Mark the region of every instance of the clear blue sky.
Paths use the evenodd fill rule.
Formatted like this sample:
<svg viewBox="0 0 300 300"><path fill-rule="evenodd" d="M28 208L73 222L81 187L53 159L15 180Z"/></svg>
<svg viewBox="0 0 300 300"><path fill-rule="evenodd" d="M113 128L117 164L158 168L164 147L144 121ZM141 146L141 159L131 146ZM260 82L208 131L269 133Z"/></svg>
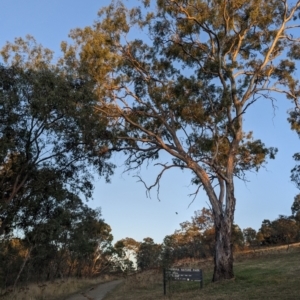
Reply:
<svg viewBox="0 0 300 300"><path fill-rule="evenodd" d="M188 196L196 188L190 185L191 173L177 170L166 174L162 181L160 198L161 202L157 200L155 191L152 192L152 199L147 198L143 185L131 174L123 173L123 158L120 153L113 157L113 162L119 166L112 178L111 184L106 184L103 179L98 178L95 183L94 200L88 203L92 207L102 207L103 216L112 229L115 241L128 236L140 241L145 237L150 236L157 242L162 242L165 235L173 233L175 229L179 229L179 223L190 219L195 210L201 209L208 201L205 193L201 193L189 207L191 200ZM290 171L295 164L291 156L296 152L300 151L299 140L295 133L291 132L287 119L287 111L292 105L282 97L278 97L276 103L277 109L273 111L271 104L264 100L251 108L245 118L245 130L253 130L255 138L261 138L266 145L277 147L279 151L276 160L269 161L265 169L261 169L258 173L248 173L249 182L236 181L236 194L237 202L235 222L243 229L250 226L257 230L260 226L263 219L273 220L280 214L289 215L292 202L298 191L290 181ZM15 37L23 37L27 34L33 35L39 43L55 51L55 58L60 57L60 41L67 40L69 31L74 28L91 25L96 18L98 9L109 4L110 0L1 0L0 19L0 48L4 45L6 41L13 41ZM141 174L150 184L155 177L157 168L150 166L141 170ZM132 5L137 1L124 1Z"/></svg>

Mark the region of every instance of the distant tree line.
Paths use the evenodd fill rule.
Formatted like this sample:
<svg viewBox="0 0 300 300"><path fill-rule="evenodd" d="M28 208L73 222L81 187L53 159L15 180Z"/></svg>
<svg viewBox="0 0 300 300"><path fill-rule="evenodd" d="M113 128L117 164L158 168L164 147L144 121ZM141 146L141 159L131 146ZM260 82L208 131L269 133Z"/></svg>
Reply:
<svg viewBox="0 0 300 300"><path fill-rule="evenodd" d="M162 244L156 244L151 237L144 238L143 242L138 242L131 238L127 238L119 241L114 246L118 249L117 254L119 262L123 266L122 271L129 271L134 269L143 270L171 265L185 259L203 259L213 257L215 244L215 232L212 214L209 209L203 208L202 210L196 211L190 221L187 221L180 224L180 229L165 237ZM249 227L243 230L235 223L231 239L233 250L238 251L257 249L268 246L285 245L289 246L292 243L300 242L300 194L295 197L291 209L293 213L289 216L285 216L281 215L276 219L272 221L263 219L260 229L257 231Z"/></svg>
<svg viewBox="0 0 300 300"><path fill-rule="evenodd" d="M131 238L126 238L118 241L112 246L113 237L110 226L102 219L100 209L94 210L86 206L79 197L73 194L62 193L61 199L43 201L37 202L34 212L34 203L30 203L32 211L26 214L16 229L21 230L21 223L23 228L21 237L12 232L1 235L0 246L0 275L2 287L11 286L26 282L54 280L58 278L77 277L91 277L113 272L129 273L138 270L143 271L154 268L166 267L185 259L205 259L213 256L215 240L214 227L211 211L206 208L195 212L191 220L180 224L180 229L165 237L162 244L158 244L150 237L144 238L141 243ZM260 228L257 232L250 227L243 230L235 224L232 239L233 251L240 251L278 245L287 245L300 241L300 195L296 195L291 209L293 213L289 216L280 216L273 221L263 220Z"/></svg>

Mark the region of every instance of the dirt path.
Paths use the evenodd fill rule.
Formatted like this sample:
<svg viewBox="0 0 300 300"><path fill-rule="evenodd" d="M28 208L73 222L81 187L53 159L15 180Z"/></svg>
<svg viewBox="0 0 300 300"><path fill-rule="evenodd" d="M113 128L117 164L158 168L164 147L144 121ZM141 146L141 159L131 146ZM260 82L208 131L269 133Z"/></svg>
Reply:
<svg viewBox="0 0 300 300"><path fill-rule="evenodd" d="M111 281L106 283L100 284L97 286L88 290L87 291L80 294L74 295L66 299L67 300L99 300L103 299L106 294L113 289L123 281L121 280L114 280L116 281Z"/></svg>

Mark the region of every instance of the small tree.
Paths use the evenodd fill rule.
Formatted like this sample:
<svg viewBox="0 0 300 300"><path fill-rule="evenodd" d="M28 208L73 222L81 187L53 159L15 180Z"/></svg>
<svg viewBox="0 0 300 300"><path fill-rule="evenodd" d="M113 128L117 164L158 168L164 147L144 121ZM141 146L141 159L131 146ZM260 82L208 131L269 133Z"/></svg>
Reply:
<svg viewBox="0 0 300 300"><path fill-rule="evenodd" d="M139 269L144 270L145 270L158 267L160 264L160 257L161 247L159 244L155 244L152 238L148 237L144 238L142 243L140 244L139 249L137 256L137 265Z"/></svg>
<svg viewBox="0 0 300 300"><path fill-rule="evenodd" d="M249 227L245 229L243 229L243 234L244 240L246 245L251 247L257 244L256 236L257 234L256 230L252 229L254 228Z"/></svg>
<svg viewBox="0 0 300 300"><path fill-rule="evenodd" d="M132 269L136 269L136 262L139 249L140 245L140 243L136 241L132 238L126 237L128 238L122 239L120 240L115 243L114 247L117 258L115 259L115 263L123 272L126 271L131 271Z"/></svg>
<svg viewBox="0 0 300 300"><path fill-rule="evenodd" d="M274 229L278 238L278 242L281 243L290 245L289 244L296 241L297 233L298 235L299 228L296 223L296 222L293 218L281 215L277 219L272 222L272 226Z"/></svg>
<svg viewBox="0 0 300 300"><path fill-rule="evenodd" d="M258 237L263 245L268 245L277 244L278 242L278 235L275 229L272 225L272 221L266 219L262 221L261 229L260 227L259 231L260 235Z"/></svg>

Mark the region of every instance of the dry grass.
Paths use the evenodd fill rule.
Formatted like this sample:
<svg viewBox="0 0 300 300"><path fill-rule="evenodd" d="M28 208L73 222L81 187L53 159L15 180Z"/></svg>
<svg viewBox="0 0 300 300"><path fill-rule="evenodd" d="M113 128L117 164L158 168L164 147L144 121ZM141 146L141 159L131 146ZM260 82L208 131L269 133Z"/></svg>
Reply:
<svg viewBox="0 0 300 300"><path fill-rule="evenodd" d="M6 294L0 297L1 300L61 300L73 294L79 293L84 291L90 287L97 285L101 283L113 280L116 277L106 276L93 279L78 279L72 278L64 280L60 280L56 281L37 284L30 284L24 287L20 287L14 292L10 291L6 291Z"/></svg>
<svg viewBox="0 0 300 300"><path fill-rule="evenodd" d="M147 271L127 278L122 285L108 295L105 300L128 300L141 299L145 300L174 299L174 300L185 299L193 300L196 299L217 300L264 299L300 299L300 247L291 247L287 253L286 247L281 251L276 250L260 252L255 254L247 255L243 258L241 254L236 257L235 268L235 279L220 283L211 283L213 266L212 261L200 262L185 262L184 266L195 267L199 267L199 263L204 273L204 287L200 291L198 283L188 283L184 282L176 283L172 283L166 297L163 296L162 272L158 271Z"/></svg>

